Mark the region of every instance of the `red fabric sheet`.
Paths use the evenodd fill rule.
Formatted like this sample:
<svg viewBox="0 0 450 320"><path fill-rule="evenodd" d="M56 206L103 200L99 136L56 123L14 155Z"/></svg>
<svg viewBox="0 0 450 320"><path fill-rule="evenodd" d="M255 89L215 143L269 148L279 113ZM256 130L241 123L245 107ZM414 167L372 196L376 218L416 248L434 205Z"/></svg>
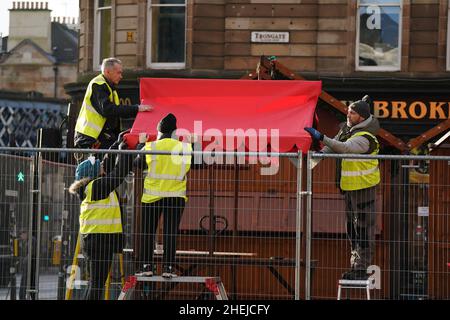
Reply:
<svg viewBox="0 0 450 320"><path fill-rule="evenodd" d="M140 82L141 103L154 106L154 110L150 112L139 112L130 133L126 138L131 147L137 143L138 134L142 132L149 134L150 140L154 139L157 133L156 127L160 119L169 113L173 113L177 119L178 135L185 135L188 131L201 137L204 150L236 150L237 141L245 141L246 150L255 151L265 151L269 144L268 150L275 152L284 152L301 150L306 153L312 143L309 134L302 129L312 125L314 112L321 89L321 81L299 81L295 80L283 81L272 81L205 79L186 79L142 78Z"/></svg>

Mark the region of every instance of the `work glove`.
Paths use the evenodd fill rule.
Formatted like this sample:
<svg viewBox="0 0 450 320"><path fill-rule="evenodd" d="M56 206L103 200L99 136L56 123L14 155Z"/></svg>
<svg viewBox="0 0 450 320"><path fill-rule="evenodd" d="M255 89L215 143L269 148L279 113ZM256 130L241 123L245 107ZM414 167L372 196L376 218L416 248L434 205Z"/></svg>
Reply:
<svg viewBox="0 0 450 320"><path fill-rule="evenodd" d="M324 136L322 133L315 129L311 127L305 127L304 130L308 132L314 140L322 141Z"/></svg>
<svg viewBox="0 0 450 320"><path fill-rule="evenodd" d="M147 142L148 138L147 134L144 132L140 133L139 134L138 140L139 144L145 144Z"/></svg>

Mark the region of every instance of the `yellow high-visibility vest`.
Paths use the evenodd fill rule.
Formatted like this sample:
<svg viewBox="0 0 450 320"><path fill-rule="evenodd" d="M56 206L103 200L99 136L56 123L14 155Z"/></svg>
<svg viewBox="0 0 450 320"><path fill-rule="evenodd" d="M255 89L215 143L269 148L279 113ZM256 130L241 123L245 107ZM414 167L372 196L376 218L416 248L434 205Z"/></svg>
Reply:
<svg viewBox="0 0 450 320"><path fill-rule="evenodd" d="M151 203L167 197L183 197L187 202L186 189L186 175L190 169L191 161L191 155L164 155L148 154L146 157L147 168L144 184L144 189L141 201L144 203ZM192 145L169 138L151 142L147 142L145 146L145 150L154 150L178 152L185 152L192 151Z"/></svg>
<svg viewBox="0 0 450 320"><path fill-rule="evenodd" d="M92 193L92 187L93 181L88 183L85 189L85 197L81 204L79 221L80 225L80 234L103 233L122 233L122 225L120 207L117 195L115 191L111 192L108 198L96 201L91 201Z"/></svg>
<svg viewBox="0 0 450 320"><path fill-rule="evenodd" d="M340 188L344 191L360 190L375 186L380 183L380 175L378 159L342 159L342 163L340 184ZM350 137L350 139L357 136L370 135L376 143L376 148L370 155L377 155L379 151L379 143L375 136L371 133L362 131L363 132L358 132Z"/></svg>
<svg viewBox="0 0 450 320"><path fill-rule="evenodd" d="M92 93L92 88L93 84L101 85L106 84L110 92L109 100L119 107L120 101L116 90L112 90L102 74L100 74L90 81L85 94L83 102L76 124L75 131L79 132L83 134L91 137L97 139L101 132L106 121L106 118L99 114L92 105L91 99Z"/></svg>

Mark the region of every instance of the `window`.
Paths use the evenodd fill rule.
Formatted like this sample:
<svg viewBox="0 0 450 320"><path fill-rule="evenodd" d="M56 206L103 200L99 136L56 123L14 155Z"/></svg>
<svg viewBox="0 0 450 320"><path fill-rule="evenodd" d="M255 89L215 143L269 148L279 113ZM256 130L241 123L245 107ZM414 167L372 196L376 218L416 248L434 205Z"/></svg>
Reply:
<svg viewBox="0 0 450 320"><path fill-rule="evenodd" d="M148 36L147 41L147 66L156 69L181 69L185 67L186 37L186 0L149 0L148 5L148 23L147 32Z"/></svg>
<svg viewBox="0 0 450 320"><path fill-rule="evenodd" d="M96 0L95 3L94 31L94 41L93 66L94 70L99 70L103 59L111 56L111 0Z"/></svg>
<svg viewBox="0 0 450 320"><path fill-rule="evenodd" d="M396 71L400 70L401 46L402 2L399 0L358 0L357 28L356 63L356 70L371 71Z"/></svg>
<svg viewBox="0 0 450 320"><path fill-rule="evenodd" d="M448 5L447 24L448 22L447 29L447 58L446 67L447 71L450 71L450 1L448 4Z"/></svg>

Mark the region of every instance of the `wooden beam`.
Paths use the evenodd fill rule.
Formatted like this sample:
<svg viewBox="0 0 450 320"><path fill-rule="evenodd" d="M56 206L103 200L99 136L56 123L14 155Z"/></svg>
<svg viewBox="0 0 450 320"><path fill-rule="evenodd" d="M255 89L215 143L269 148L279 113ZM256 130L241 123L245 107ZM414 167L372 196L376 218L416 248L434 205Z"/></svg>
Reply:
<svg viewBox="0 0 450 320"><path fill-rule="evenodd" d="M411 150L427 142L436 136L445 131L449 129L450 129L450 119L447 119L424 133L415 138L409 140L407 144L407 147Z"/></svg>
<svg viewBox="0 0 450 320"><path fill-rule="evenodd" d="M272 75L275 71L281 73L285 78L295 80L305 80L304 78L296 74L276 60L270 61L266 56L261 56L260 61L255 71L249 73L243 76L241 79L250 79L254 80L261 79L265 80L272 79ZM408 148L404 142L385 129L380 129L378 135L382 140L396 148L403 153L407 152ZM338 111L344 114L347 114L347 106L337 99L322 90L319 99L331 106Z"/></svg>

